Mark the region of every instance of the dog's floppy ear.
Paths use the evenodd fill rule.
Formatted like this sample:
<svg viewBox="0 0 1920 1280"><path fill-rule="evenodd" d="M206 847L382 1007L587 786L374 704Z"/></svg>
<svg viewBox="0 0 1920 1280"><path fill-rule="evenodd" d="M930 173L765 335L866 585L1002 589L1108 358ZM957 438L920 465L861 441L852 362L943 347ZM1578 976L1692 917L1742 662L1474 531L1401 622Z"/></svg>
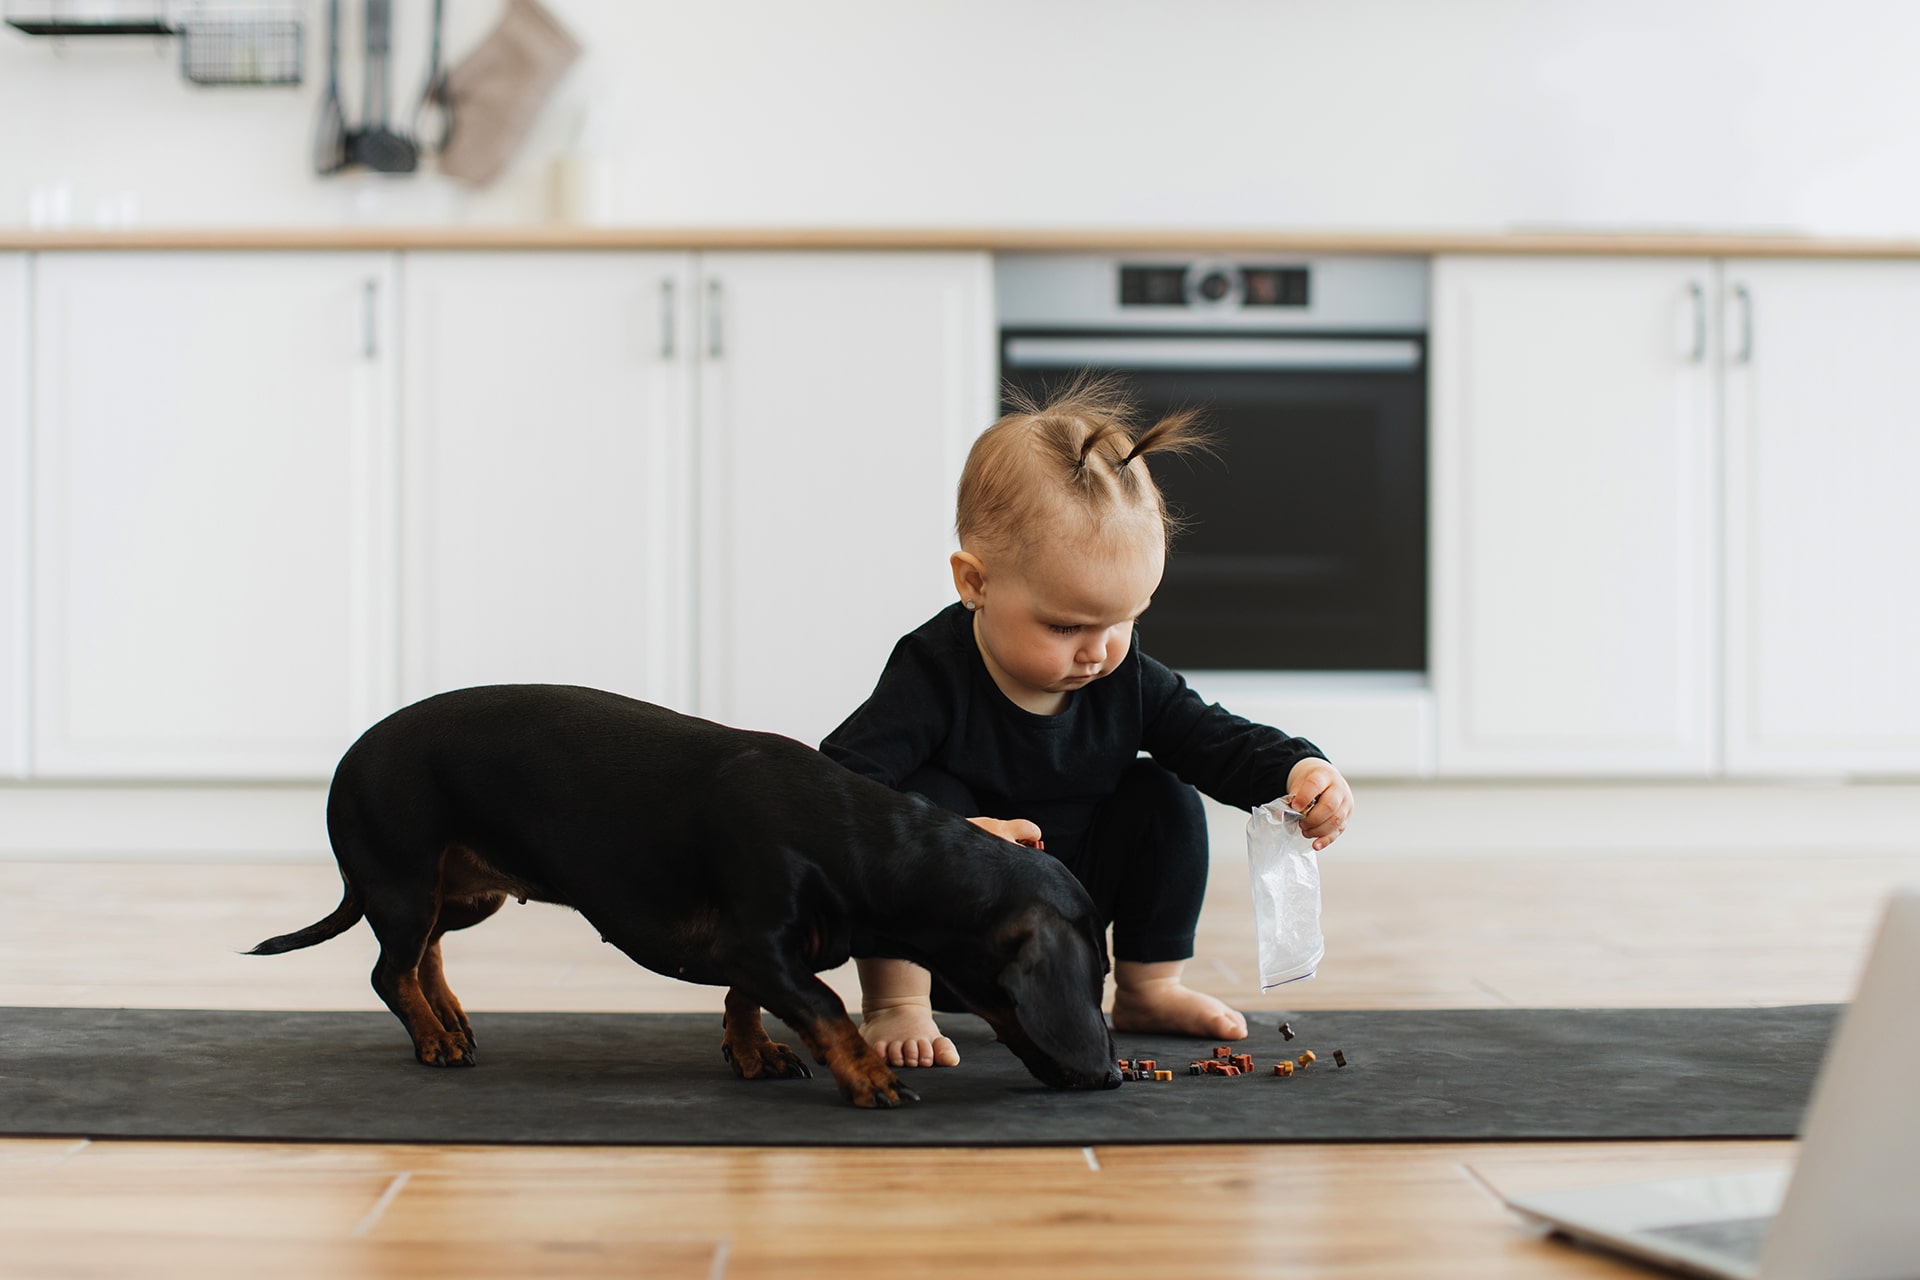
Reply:
<svg viewBox="0 0 1920 1280"><path fill-rule="evenodd" d="M1104 1037L1105 1027L1098 1014L1106 962L1105 942L1047 906L1028 907L1004 926L996 940L998 953L1007 959L997 981L1012 1004L1020 1026L1041 1050L1057 1061L1081 1061L1091 1048L1085 1040L1095 1031L1089 1010L1099 1022L1098 1030Z"/></svg>

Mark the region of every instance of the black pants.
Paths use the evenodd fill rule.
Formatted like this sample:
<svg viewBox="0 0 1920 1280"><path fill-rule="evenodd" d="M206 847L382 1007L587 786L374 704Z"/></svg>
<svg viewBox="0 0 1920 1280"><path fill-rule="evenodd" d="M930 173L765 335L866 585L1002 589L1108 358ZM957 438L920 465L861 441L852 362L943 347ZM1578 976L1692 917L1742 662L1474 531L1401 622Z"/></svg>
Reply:
<svg viewBox="0 0 1920 1280"><path fill-rule="evenodd" d="M1050 839L1047 853L1064 862L1090 894L1104 924L1112 925L1114 959L1148 963L1190 959L1207 879L1209 853L1204 809L1197 791L1151 760L1139 759L1126 770L1114 794L1096 806L1082 838L1071 848L1060 848ZM969 818L983 813L967 785L939 769L922 768L899 787ZM933 1005L946 1012L963 1008L936 979ZM996 813L985 816L1019 818L1021 813Z"/></svg>

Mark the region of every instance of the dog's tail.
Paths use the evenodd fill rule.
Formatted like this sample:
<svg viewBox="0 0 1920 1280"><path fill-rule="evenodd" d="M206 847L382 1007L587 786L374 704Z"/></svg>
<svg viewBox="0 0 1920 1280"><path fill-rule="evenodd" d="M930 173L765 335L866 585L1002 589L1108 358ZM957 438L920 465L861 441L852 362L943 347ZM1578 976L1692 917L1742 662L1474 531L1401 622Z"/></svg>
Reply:
<svg viewBox="0 0 1920 1280"><path fill-rule="evenodd" d="M360 897L351 883L346 883L343 900L330 915L312 925L292 933L271 938L261 942L245 954L260 955L272 955L313 946L339 935L362 919L364 912Z"/></svg>

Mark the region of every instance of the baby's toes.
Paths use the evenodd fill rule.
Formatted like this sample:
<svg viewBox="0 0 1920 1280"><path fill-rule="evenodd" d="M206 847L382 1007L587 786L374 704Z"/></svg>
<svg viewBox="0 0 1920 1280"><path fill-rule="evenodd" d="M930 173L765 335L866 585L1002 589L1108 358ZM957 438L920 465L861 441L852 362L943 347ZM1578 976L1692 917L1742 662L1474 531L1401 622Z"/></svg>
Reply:
<svg viewBox="0 0 1920 1280"><path fill-rule="evenodd" d="M1244 1017L1234 1010L1227 1009L1216 1015L1212 1021L1212 1034L1227 1040L1235 1040L1244 1039L1247 1035L1247 1026Z"/></svg>

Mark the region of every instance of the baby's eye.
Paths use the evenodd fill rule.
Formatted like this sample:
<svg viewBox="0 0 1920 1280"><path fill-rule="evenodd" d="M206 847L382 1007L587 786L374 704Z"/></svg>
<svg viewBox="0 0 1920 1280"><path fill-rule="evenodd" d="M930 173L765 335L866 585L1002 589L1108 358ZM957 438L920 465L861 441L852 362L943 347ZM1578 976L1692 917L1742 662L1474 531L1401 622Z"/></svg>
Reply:
<svg viewBox="0 0 1920 1280"><path fill-rule="evenodd" d="M1076 625L1065 625L1049 624L1049 629L1056 634L1068 635L1077 633L1081 628Z"/></svg>

